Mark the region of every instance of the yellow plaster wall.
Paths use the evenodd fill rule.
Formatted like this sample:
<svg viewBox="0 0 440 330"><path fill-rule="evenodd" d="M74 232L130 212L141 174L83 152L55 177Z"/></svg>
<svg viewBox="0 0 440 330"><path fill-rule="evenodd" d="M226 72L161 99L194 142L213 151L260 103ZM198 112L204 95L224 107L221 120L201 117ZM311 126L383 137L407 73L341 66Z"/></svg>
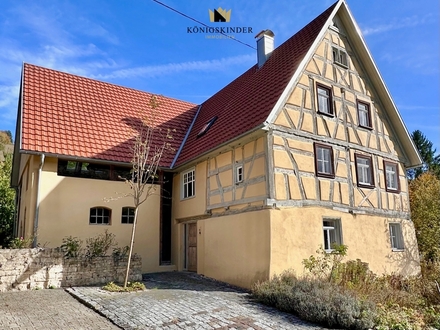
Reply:
<svg viewBox="0 0 440 330"><path fill-rule="evenodd" d="M130 241L132 226L128 224L121 224L121 214L123 206L133 206L133 201L131 197L119 198L122 194L131 192L127 184L121 182L57 176L57 158L47 158L42 172L40 192L41 201L40 205L38 242L51 247L60 246L64 237L71 236L81 238L85 243L86 239L102 233L106 230L116 235L116 239L120 247L128 245ZM158 194L150 196L146 202L141 205L135 239L134 252L142 256L142 272L156 272L162 269L159 265L160 211L159 188ZM90 207L109 207L112 211L110 225L89 225L89 218ZM112 201L104 202L107 198L116 198Z"/></svg>
<svg viewBox="0 0 440 330"><path fill-rule="evenodd" d="M302 261L312 255L316 255L316 251L320 245L323 245L323 234L322 225L323 217L340 218L342 230L343 244L348 245L348 252L346 260L360 259L365 262L369 263L370 269L377 274L389 274L394 272L405 275L414 275L420 272L418 252L413 224L409 220L389 219L379 216L357 215L316 207L304 207L300 208L287 208L278 210L270 209L271 227L271 251L270 276L281 273L285 269L293 268L299 276L304 271ZM389 234L389 221L394 222L401 222L404 235L406 249L402 252L392 252Z"/></svg>
<svg viewBox="0 0 440 330"><path fill-rule="evenodd" d="M206 205L207 161L199 162L195 167L195 196L185 199L181 198L182 189L181 178L181 173L182 173L190 169L188 167L173 177L173 218L178 219L192 217L202 215L206 213Z"/></svg>
<svg viewBox="0 0 440 330"><path fill-rule="evenodd" d="M267 279L269 275L270 251L270 219L268 210L259 210L261 211L248 212L232 215L212 218L198 221L198 229L199 229L197 246L198 260L198 273L245 288L250 288L255 282Z"/></svg>
<svg viewBox="0 0 440 330"><path fill-rule="evenodd" d="M40 156L30 155L21 155L20 173L21 183L21 188L20 205L18 217L18 236L25 238L32 238L37 233L34 233L34 223L36 206L37 196L37 188L40 160Z"/></svg>

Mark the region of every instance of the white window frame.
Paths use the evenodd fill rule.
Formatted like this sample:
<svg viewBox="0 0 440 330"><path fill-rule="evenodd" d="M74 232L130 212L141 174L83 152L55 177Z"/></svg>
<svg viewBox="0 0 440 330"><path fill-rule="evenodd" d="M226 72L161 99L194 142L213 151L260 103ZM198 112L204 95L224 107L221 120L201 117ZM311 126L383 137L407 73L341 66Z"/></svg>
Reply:
<svg viewBox="0 0 440 330"><path fill-rule="evenodd" d="M314 145L315 149L316 169L316 175L319 176L329 177L334 178L335 174L334 172L333 159L333 147L316 143ZM326 155L329 157L326 159Z"/></svg>
<svg viewBox="0 0 440 330"><path fill-rule="evenodd" d="M404 249L404 243L401 224L399 223L389 223L390 239L391 247L393 251L403 251Z"/></svg>
<svg viewBox="0 0 440 330"><path fill-rule="evenodd" d="M326 252L330 253L335 250L330 247L334 244L341 245L343 244L342 234L341 221L339 218L324 218L322 223L323 225L323 239L324 243L323 247Z"/></svg>
<svg viewBox="0 0 440 330"><path fill-rule="evenodd" d="M196 192L195 189L195 168L193 168L181 173L181 188L182 186L181 195L181 199L186 199L194 197Z"/></svg>
<svg viewBox="0 0 440 330"><path fill-rule="evenodd" d="M317 99L318 105L317 103L317 108L319 113L331 116L334 116L334 111L332 105L332 88L330 87L325 86L321 84L317 84L316 87Z"/></svg>
<svg viewBox="0 0 440 330"><path fill-rule="evenodd" d="M244 181L244 173L243 166L241 163L240 165L236 165L235 172L235 183L240 183Z"/></svg>
<svg viewBox="0 0 440 330"><path fill-rule="evenodd" d="M367 187L371 188L374 187L374 174L372 166L374 165L372 163L373 161L371 156L367 156L356 154L355 153L356 166L357 182L359 186Z"/></svg>
<svg viewBox="0 0 440 330"><path fill-rule="evenodd" d="M366 128L371 128L370 107L371 106L367 103L362 101L357 101L358 118L359 122L359 126Z"/></svg>
<svg viewBox="0 0 440 330"><path fill-rule="evenodd" d="M384 161L384 171L385 179L386 191L397 192L399 192L400 188L399 183L399 176L398 165L399 164L386 161Z"/></svg>

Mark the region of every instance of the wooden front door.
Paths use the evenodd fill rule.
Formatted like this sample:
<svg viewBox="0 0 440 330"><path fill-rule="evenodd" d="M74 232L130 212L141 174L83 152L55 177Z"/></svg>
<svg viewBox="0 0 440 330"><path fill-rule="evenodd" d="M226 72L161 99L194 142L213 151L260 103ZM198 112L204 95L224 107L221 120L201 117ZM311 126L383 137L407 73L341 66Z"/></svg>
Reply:
<svg viewBox="0 0 440 330"><path fill-rule="evenodd" d="M197 223L189 223L191 224L187 224L187 230L188 235L187 242L187 262L188 260L187 269L188 271L197 272Z"/></svg>

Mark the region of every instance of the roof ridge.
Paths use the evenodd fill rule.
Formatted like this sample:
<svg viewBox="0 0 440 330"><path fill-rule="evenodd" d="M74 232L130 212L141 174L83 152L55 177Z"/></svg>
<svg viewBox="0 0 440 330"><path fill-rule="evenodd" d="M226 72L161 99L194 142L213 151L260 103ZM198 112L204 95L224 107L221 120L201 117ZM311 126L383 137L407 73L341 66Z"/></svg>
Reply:
<svg viewBox="0 0 440 330"><path fill-rule="evenodd" d="M161 96L171 100L175 100L181 102L182 102L196 106L200 105L199 104L179 99L161 94L157 94L152 92L145 91L138 89L130 87L124 86L109 82L100 80L71 73L51 68L44 67L39 65L31 64L32 63L23 62L23 63L25 70L27 66L37 68L54 72L59 74L63 74L68 76L72 76L78 78L91 81L94 83L100 83L124 89L147 94Z"/></svg>

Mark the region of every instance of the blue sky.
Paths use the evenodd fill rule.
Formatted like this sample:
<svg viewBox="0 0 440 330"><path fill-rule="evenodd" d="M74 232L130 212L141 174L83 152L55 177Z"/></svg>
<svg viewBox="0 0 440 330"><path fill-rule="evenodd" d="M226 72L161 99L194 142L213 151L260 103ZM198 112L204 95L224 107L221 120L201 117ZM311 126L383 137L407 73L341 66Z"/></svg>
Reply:
<svg viewBox="0 0 440 330"><path fill-rule="evenodd" d="M115 1L105 0L1 0L0 5L0 129L15 132L15 124L22 62L26 62L141 90L147 91L197 103L202 102L257 62L255 50L240 43L224 39L207 39L204 35L187 33L187 28L198 24L150 0ZM439 15L439 0L399 1L372 0L368 1L348 0L348 4L365 38L373 57L410 132L418 128L431 140L440 153L440 82ZM231 26L252 27L253 33L235 34L244 43L255 46L254 35L267 27L275 32L275 45L279 45L332 4L333 0L302 1L297 0L281 1L255 0L251 1L211 0L200 1L162 0L168 5L211 26L208 10L220 7L231 10Z"/></svg>

